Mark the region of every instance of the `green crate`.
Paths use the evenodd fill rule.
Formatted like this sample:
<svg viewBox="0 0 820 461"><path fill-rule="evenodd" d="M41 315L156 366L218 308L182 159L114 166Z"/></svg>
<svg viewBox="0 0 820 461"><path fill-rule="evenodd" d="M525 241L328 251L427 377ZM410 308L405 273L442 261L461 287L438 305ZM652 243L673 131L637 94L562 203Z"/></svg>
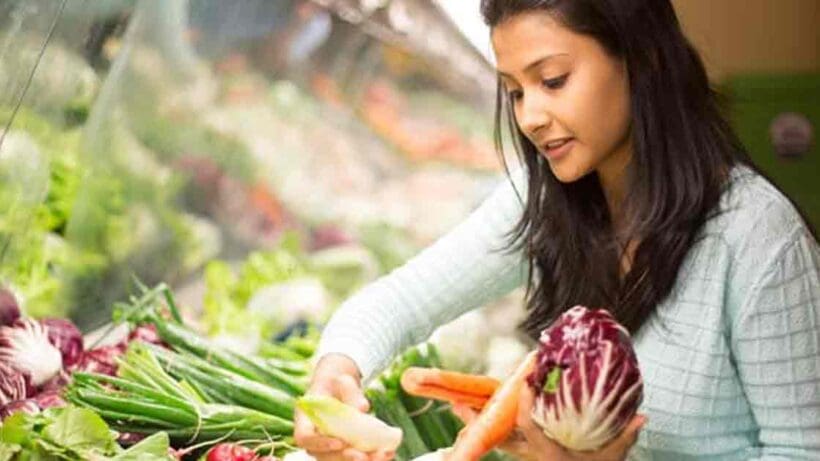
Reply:
<svg viewBox="0 0 820 461"><path fill-rule="evenodd" d="M730 101L732 123L755 163L785 192L796 202L816 228L820 228L820 156L817 138L820 134L820 74L802 74L798 75L745 75L731 77L725 82ZM813 127L814 140L807 154L796 158L784 158L776 153L769 133L772 122L779 115L788 112L798 113L807 118Z"/></svg>

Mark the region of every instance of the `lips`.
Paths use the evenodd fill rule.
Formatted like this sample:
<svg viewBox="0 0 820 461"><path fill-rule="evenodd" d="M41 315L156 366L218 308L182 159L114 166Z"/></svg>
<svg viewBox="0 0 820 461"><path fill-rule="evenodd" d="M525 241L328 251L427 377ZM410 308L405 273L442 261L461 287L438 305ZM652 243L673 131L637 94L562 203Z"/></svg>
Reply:
<svg viewBox="0 0 820 461"><path fill-rule="evenodd" d="M544 150L549 150L556 149L562 146L573 139L568 137L569 138L562 138L546 142L542 146Z"/></svg>
<svg viewBox="0 0 820 461"><path fill-rule="evenodd" d="M561 138L552 140L541 144L541 150L549 159L554 160L564 156L571 150L573 144L574 138L568 137L566 138Z"/></svg>

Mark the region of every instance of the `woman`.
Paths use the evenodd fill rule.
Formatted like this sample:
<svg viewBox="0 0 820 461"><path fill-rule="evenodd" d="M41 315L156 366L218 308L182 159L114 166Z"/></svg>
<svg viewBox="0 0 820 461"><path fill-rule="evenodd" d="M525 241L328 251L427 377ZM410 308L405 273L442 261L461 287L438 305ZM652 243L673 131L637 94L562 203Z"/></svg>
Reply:
<svg viewBox="0 0 820 461"><path fill-rule="evenodd" d="M669 0L482 0L482 12L491 29L499 79L497 141L505 112L525 168L452 232L398 270L362 290L342 306L324 332L310 392L331 394L365 410L361 386L406 346L424 340L434 328L527 281L529 316L521 327L533 338L564 309L577 304L608 307L632 333L644 379L645 395L640 414L616 441L596 453L570 453L533 428L525 410L514 451L523 459L820 459L820 253L816 236L787 198L755 171L721 113L700 59L682 33ZM320 437L306 419L297 416L296 440L319 460L375 460L389 458L390 454L356 452L337 440ZM529 408L533 396L524 393L521 408Z"/></svg>

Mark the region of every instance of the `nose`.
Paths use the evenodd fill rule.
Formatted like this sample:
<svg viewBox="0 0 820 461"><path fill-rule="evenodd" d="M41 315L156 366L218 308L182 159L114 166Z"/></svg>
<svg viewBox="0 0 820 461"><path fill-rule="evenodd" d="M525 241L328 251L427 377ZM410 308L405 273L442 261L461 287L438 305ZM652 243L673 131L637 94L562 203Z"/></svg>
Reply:
<svg viewBox="0 0 820 461"><path fill-rule="evenodd" d="M516 117L518 121L519 127L526 136L532 139L542 130L551 124L553 117L544 98L536 92L529 92L529 95L525 92L518 106Z"/></svg>

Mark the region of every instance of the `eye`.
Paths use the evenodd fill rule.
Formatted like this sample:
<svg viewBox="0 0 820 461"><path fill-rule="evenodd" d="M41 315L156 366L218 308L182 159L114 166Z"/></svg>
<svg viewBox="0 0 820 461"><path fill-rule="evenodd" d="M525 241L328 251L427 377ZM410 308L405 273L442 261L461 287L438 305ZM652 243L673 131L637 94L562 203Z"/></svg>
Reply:
<svg viewBox="0 0 820 461"><path fill-rule="evenodd" d="M565 74L558 77L543 80L542 83L543 86L549 89L559 89L564 86L567 80L569 74Z"/></svg>

